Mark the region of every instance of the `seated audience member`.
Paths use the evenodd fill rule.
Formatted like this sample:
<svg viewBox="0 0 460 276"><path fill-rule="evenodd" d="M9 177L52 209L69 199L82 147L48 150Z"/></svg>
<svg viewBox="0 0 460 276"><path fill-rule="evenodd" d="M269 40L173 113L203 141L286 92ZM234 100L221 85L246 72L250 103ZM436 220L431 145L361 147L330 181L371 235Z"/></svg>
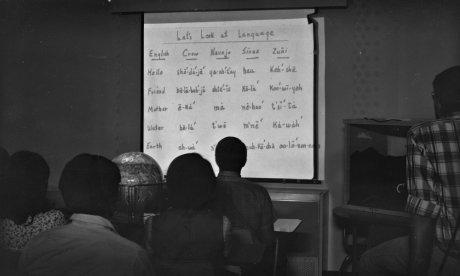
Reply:
<svg viewBox="0 0 460 276"><path fill-rule="evenodd" d="M117 198L120 178L119 168L109 160L101 156L86 154L79 154L64 166L59 185L66 206L73 214L70 218L71 222L64 226L43 232L28 243L19 260L19 270L28 275L153 275L153 271L148 258L146 251L136 244L118 235L112 224L108 219L112 216Z"/></svg>
<svg viewBox="0 0 460 276"><path fill-rule="evenodd" d="M264 259L258 267L246 268L246 274L251 275L256 275L271 274L272 265L271 252L274 239L274 233L273 224L274 220L272 203L269 195L265 188L242 178L241 177L241 170L246 165L247 151L246 146L240 139L233 137L225 137L217 143L215 154L216 162L219 167L218 182L219 193L224 207L224 212L229 218L232 225L232 240L240 240L239 243L261 243L265 248L265 254ZM239 231L243 229L250 233L244 237L244 231Z"/></svg>
<svg viewBox="0 0 460 276"><path fill-rule="evenodd" d="M166 179L169 197L170 207L159 215L152 218L147 222L147 246L149 250L160 275L220 275L224 274L223 265L225 236L229 231L229 222L222 214L215 200L216 178L209 162L196 153L189 153L177 157L173 160L168 169Z"/></svg>
<svg viewBox="0 0 460 276"><path fill-rule="evenodd" d="M437 75L433 82L433 97L437 120L426 122L413 127L408 133L406 162L408 195L406 209L413 214L413 224L410 237L403 237L388 241L369 250L362 255L360 262L360 275L458 275L460 268L460 236L458 232L460 208L460 66L455 66Z"/></svg>
<svg viewBox="0 0 460 276"><path fill-rule="evenodd" d="M46 195L49 175L49 168L46 162L39 154L26 151L19 151L11 156L10 161L4 176L2 186L2 218L0 218L0 247L12 250L22 250L29 241L41 232L52 228L64 225L66 221L63 213L57 210L51 209L46 199Z"/></svg>

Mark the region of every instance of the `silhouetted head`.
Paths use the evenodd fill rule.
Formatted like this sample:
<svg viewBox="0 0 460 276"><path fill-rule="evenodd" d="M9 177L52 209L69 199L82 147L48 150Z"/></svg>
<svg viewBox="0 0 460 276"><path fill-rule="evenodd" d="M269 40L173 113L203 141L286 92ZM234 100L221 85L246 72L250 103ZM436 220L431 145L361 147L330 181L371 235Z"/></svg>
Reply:
<svg viewBox="0 0 460 276"><path fill-rule="evenodd" d="M82 213L107 217L112 216L118 196L120 177L120 173L117 165L105 157L91 154L79 154L66 164L60 177L59 187L65 203L68 209L73 213Z"/></svg>
<svg viewBox="0 0 460 276"><path fill-rule="evenodd" d="M7 216L19 223L24 222L27 218L45 210L47 207L46 195L49 175L49 166L42 156L36 153L28 151L20 151L15 153L10 157L9 164L5 173L4 180L4 185L8 188L7 195Z"/></svg>
<svg viewBox="0 0 460 276"><path fill-rule="evenodd" d="M240 172L246 163L247 157L247 150L245 144L239 139L235 137L225 137L219 141L216 147L215 152L215 156L216 162L219 167L220 171L233 171Z"/></svg>
<svg viewBox="0 0 460 276"><path fill-rule="evenodd" d="M212 205L215 196L216 180L214 172L210 163L200 155L196 153L188 153L177 157L172 161L168 168L167 173L166 180L169 193L169 197L172 207L180 209L197 210L208 208Z"/></svg>
<svg viewBox="0 0 460 276"><path fill-rule="evenodd" d="M439 118L449 117L456 113L460 112L460 66L454 66L442 72L436 76L433 82L433 98L435 106L436 117Z"/></svg>

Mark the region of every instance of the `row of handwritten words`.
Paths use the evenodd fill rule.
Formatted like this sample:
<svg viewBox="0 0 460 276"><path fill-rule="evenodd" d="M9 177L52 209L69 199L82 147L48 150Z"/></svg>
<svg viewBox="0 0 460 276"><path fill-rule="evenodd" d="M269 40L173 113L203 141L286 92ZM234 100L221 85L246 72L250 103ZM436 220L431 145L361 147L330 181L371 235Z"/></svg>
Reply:
<svg viewBox="0 0 460 276"><path fill-rule="evenodd" d="M299 108L298 104L293 100L289 101L285 99L266 102L262 99L260 102L256 102L252 101L239 104L237 108L241 111L250 111L267 109L273 111L291 110L295 110ZM176 110L180 112L185 111L183 112L195 110L197 105L197 100L186 103L178 103L173 107L165 105L153 105L147 106L147 113L155 113L168 112ZM227 107L222 103L211 105L209 107L210 111L214 111L218 112L227 110L235 111L235 105L232 109ZM200 107L198 111L203 113L203 107Z"/></svg>
<svg viewBox="0 0 460 276"><path fill-rule="evenodd" d="M300 128L302 122L303 116L300 116L300 118L289 120L271 120L267 122L262 118L253 120L249 120L238 123L242 129L261 129L265 127L267 123L270 128L277 129L283 129ZM203 126L198 125L196 121L185 123L180 123L177 125L172 127L179 131L194 131L198 129ZM226 121L221 121L215 120L207 123L207 128L212 130L219 129L226 129L230 124ZM146 126L148 132L159 132L166 131L167 127L163 125L157 124L149 124Z"/></svg>
<svg viewBox="0 0 460 276"><path fill-rule="evenodd" d="M272 150L305 149L312 149L316 147L314 144L302 142L298 137L281 142L274 142L263 139L262 141L258 142L252 142L246 143L247 150L255 150L259 151L266 150ZM197 150L199 142L197 139L196 141L186 144L182 143L177 145L177 149L181 151L193 151ZM151 150L163 150L163 142L156 142L148 141L146 144L146 149ZM212 145L208 147L211 151L215 151L216 145Z"/></svg>
<svg viewBox="0 0 460 276"><path fill-rule="evenodd" d="M199 77L208 75L210 77L223 76L227 76L235 78L239 75L249 75L259 73L298 73L296 65L281 63L280 64L270 65L269 66L266 71L257 72L256 68L245 66L241 68L237 68L230 66L224 66L213 68L207 68L209 67L204 65L202 66L186 66L175 69L175 75L180 77L185 76L190 76ZM158 67L151 67L146 70L145 74L149 77L155 77L157 78L167 74L166 69Z"/></svg>
<svg viewBox="0 0 460 276"><path fill-rule="evenodd" d="M232 89L242 92L256 92L260 90L266 91L267 89L270 92L291 93L295 94L299 92L303 91L303 87L301 83L291 84L279 82L278 83L268 84L268 87L260 87L258 79L257 81L245 83L237 86L232 86L227 83L221 83L206 87L207 86L199 84L197 85L184 85L175 87L175 94L187 94L199 96L205 95L209 91L213 93L227 93L232 91ZM146 91L146 96L155 96L164 95L168 93L166 86L157 86L153 87L148 87Z"/></svg>
<svg viewBox="0 0 460 276"><path fill-rule="evenodd" d="M288 48L287 46L279 46L267 48L258 48L246 46L235 52L235 51L228 48L224 48L212 47L206 50L206 52L192 48L185 48L176 52L175 51L173 55L168 49L162 49L158 50L150 49L147 50L147 54L148 58L152 61L165 61L170 58L172 58L175 54L187 60L197 60L201 57L205 56L209 56L218 59L229 59L233 56L238 56L243 57L249 59L258 59L263 54L268 53L274 57L282 59L290 59Z"/></svg>

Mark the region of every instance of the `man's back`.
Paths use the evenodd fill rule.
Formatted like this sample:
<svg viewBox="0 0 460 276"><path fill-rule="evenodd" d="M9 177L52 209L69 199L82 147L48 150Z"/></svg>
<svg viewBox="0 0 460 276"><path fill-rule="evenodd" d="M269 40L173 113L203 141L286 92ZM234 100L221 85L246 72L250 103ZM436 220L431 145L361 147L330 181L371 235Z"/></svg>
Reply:
<svg viewBox="0 0 460 276"><path fill-rule="evenodd" d="M440 247L445 250L450 239L460 212L460 118L449 118L426 122L412 128L408 133L407 162L407 173L409 193L408 199L407 210L412 213L423 216L438 217L436 229L436 236ZM459 235L457 235L457 248L453 249L458 252L459 239Z"/></svg>
<svg viewBox="0 0 460 276"><path fill-rule="evenodd" d="M19 268L28 275L154 275L146 253L140 246L118 235L109 222L101 217L80 214L72 215L72 222L65 226L44 232L28 243L20 259Z"/></svg>
<svg viewBox="0 0 460 276"><path fill-rule="evenodd" d="M231 208L226 212L228 215L233 227L248 228L256 234L260 241L269 244L273 241L273 209L271 200L267 191L262 187L247 180L241 178L237 172L224 171L219 173L218 178L218 186L224 198L224 208ZM230 209L235 207L236 211Z"/></svg>

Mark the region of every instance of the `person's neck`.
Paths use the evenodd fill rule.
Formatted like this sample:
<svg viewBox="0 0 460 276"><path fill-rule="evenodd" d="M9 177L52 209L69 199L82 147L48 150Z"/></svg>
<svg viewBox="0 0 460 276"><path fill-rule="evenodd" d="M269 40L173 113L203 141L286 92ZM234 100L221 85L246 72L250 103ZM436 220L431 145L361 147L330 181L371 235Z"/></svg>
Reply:
<svg viewBox="0 0 460 276"><path fill-rule="evenodd" d="M241 176L241 171L229 170L222 170L220 171L221 175L222 173L224 174L228 174Z"/></svg>

